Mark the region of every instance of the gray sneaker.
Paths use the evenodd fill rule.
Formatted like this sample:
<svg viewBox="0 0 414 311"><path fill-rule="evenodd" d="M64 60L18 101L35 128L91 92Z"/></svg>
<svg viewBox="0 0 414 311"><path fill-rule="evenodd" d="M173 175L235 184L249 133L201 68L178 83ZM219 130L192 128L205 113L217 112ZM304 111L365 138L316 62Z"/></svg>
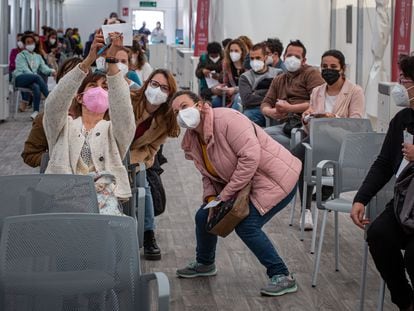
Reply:
<svg viewBox="0 0 414 311"><path fill-rule="evenodd" d="M213 276L217 274L217 272L216 267L214 263L210 265L204 265L197 262L191 262L188 266L182 269L178 269L176 272L177 276L185 278L193 278L203 276Z"/></svg>
<svg viewBox="0 0 414 311"><path fill-rule="evenodd" d="M292 293L297 291L297 286L296 281L293 277L292 275L287 276L285 275L274 275L270 280L269 284L265 287L261 289L261 293L262 295L271 296L279 296L283 295L287 293Z"/></svg>

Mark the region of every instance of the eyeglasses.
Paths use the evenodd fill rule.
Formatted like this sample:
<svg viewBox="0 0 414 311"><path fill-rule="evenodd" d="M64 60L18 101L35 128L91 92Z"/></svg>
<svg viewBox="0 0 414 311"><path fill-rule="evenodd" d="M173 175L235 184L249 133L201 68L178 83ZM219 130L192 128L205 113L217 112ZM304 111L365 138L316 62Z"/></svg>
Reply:
<svg viewBox="0 0 414 311"><path fill-rule="evenodd" d="M156 88L160 87L161 91L167 94L169 94L170 89L168 85L163 85L158 82L154 80L150 80L149 84L152 88Z"/></svg>

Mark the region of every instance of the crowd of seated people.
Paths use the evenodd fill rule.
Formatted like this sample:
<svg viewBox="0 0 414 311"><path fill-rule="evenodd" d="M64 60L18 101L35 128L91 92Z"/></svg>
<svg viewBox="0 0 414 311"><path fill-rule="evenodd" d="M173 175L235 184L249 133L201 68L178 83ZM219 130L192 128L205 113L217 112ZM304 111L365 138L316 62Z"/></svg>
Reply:
<svg viewBox="0 0 414 311"><path fill-rule="evenodd" d="M149 170L167 138L177 138L184 129L182 148L187 159L192 160L202 177L203 195L195 219L197 242L194 261L176 272L179 277L188 278L213 276L218 272L215 264L217 237L205 229L212 210L203 208L210 202L229 201L251 182L248 217L234 228L236 233L266 269L269 283L260 289L262 295L277 296L297 291L297 282L273 244L262 230L263 226L288 205L299 187L300 197L306 190L310 200L313 188L303 189L304 148L302 144L291 146L291 128L302 127L305 133L302 142L309 142L309 120L314 117L333 118L365 118L365 102L362 88L347 79L345 56L339 50L328 50L321 55L320 69L307 64L307 49L301 40L291 40L285 48L279 38L269 38L255 44L246 36L208 43L206 52L201 55L195 74L200 81L200 95L178 90L173 74L165 69L153 70L146 57L141 37L134 37L133 46L124 46L122 34L110 33L111 46L100 56L97 52L106 42L100 29L91 36L84 52L78 29L54 30L45 26L43 36L28 32L18 35L17 47L9 54L14 86L31 88L34 113L32 130L26 142L22 156L29 166L37 167L44 152L49 152L50 158L46 173L54 173L92 175L96 180L105 173L114 176L110 190L119 203L130 200L131 190L126 169L122 162L129 150L131 163L144 163ZM400 264L399 270L406 268L413 282L412 262L401 259L400 248L406 249L406 258L412 258L412 236L399 231L390 233L396 226L389 206L386 213L377 220L368 233L368 240L376 265L390 289L393 301L403 310L412 310L412 288L406 279L401 286L390 266L380 255L391 251ZM355 223L362 226L368 222L363 217L364 206L398 168L403 157L410 162L414 159L414 146L406 143L400 150L393 138L399 143L403 130L413 131L410 118L412 107L401 111L392 122L381 153L356 196L352 216ZM149 184L146 183L144 243L144 258L151 260L161 260L161 251L155 239L154 205ZM413 58L407 57L399 62L403 73L400 83L407 89L408 103L411 103L414 77ZM124 215L121 204L107 206L102 202L102 214ZM305 229L312 230L311 200L306 202ZM49 74L56 77L57 86L49 93L45 79ZM389 173L380 185L376 175L383 167ZM45 112L38 114L42 95L46 98ZM395 239L397 235L405 242L396 248ZM107 23L123 22L111 15ZM389 239L390 245L379 243L381 239ZM326 189L327 199L332 189ZM265 127L272 119L274 125Z"/></svg>

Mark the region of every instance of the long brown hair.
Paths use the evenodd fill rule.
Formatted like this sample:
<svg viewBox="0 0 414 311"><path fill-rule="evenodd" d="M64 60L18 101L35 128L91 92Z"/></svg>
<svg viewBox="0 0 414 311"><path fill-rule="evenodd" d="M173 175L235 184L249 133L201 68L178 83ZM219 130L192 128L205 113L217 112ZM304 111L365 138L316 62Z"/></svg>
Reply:
<svg viewBox="0 0 414 311"><path fill-rule="evenodd" d="M82 62L82 59L78 57L73 57L65 60L59 68L56 77L56 83L58 83L60 79L80 63Z"/></svg>
<svg viewBox="0 0 414 311"><path fill-rule="evenodd" d="M144 65L147 62L146 57L139 43L140 42L135 41L134 40L133 45L130 50L129 57L129 62L130 68L134 68L140 70L141 70ZM131 59L133 54L137 54L137 62L136 64L132 64Z"/></svg>
<svg viewBox="0 0 414 311"><path fill-rule="evenodd" d="M178 137L180 133L180 128L176 121L176 117L172 109L170 100L174 94L177 90L176 82L172 74L168 70L164 69L157 69L151 73L151 74L140 89L136 92L131 93L131 98L135 116L136 121L143 116L146 104L148 103L147 99L145 95L145 90L149 87L149 83L155 75L159 74L163 75L166 79L169 87L169 94L166 103L164 103L154 112L153 116L157 124L164 123L167 129L167 135L170 137Z"/></svg>
<svg viewBox="0 0 414 311"><path fill-rule="evenodd" d="M101 79L105 79L106 81L106 76L104 73L100 72L96 72L94 73L90 73L85 77L77 91L77 95L79 95L83 93L88 85L88 84L93 83L95 83ZM77 100L77 96L75 96L69 109L70 114L74 119L79 117L82 116L82 107L81 103ZM109 111L108 109L105 113L104 118L105 120L109 120Z"/></svg>
<svg viewBox="0 0 414 311"><path fill-rule="evenodd" d="M228 43L225 49L224 58L224 62L226 67L230 68L232 61L230 57L230 46L234 44L238 45L240 47L241 51L241 56L240 60L243 64L244 59L246 58L247 52L245 44L239 39L234 39Z"/></svg>

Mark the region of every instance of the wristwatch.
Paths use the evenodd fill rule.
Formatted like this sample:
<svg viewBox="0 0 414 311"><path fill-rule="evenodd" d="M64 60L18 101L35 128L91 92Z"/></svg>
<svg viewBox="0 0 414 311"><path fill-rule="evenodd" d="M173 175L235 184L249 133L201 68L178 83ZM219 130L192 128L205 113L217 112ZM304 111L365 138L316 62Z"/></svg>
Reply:
<svg viewBox="0 0 414 311"><path fill-rule="evenodd" d="M115 64L119 62L119 60L114 57L106 57L105 60L106 63L110 63Z"/></svg>

